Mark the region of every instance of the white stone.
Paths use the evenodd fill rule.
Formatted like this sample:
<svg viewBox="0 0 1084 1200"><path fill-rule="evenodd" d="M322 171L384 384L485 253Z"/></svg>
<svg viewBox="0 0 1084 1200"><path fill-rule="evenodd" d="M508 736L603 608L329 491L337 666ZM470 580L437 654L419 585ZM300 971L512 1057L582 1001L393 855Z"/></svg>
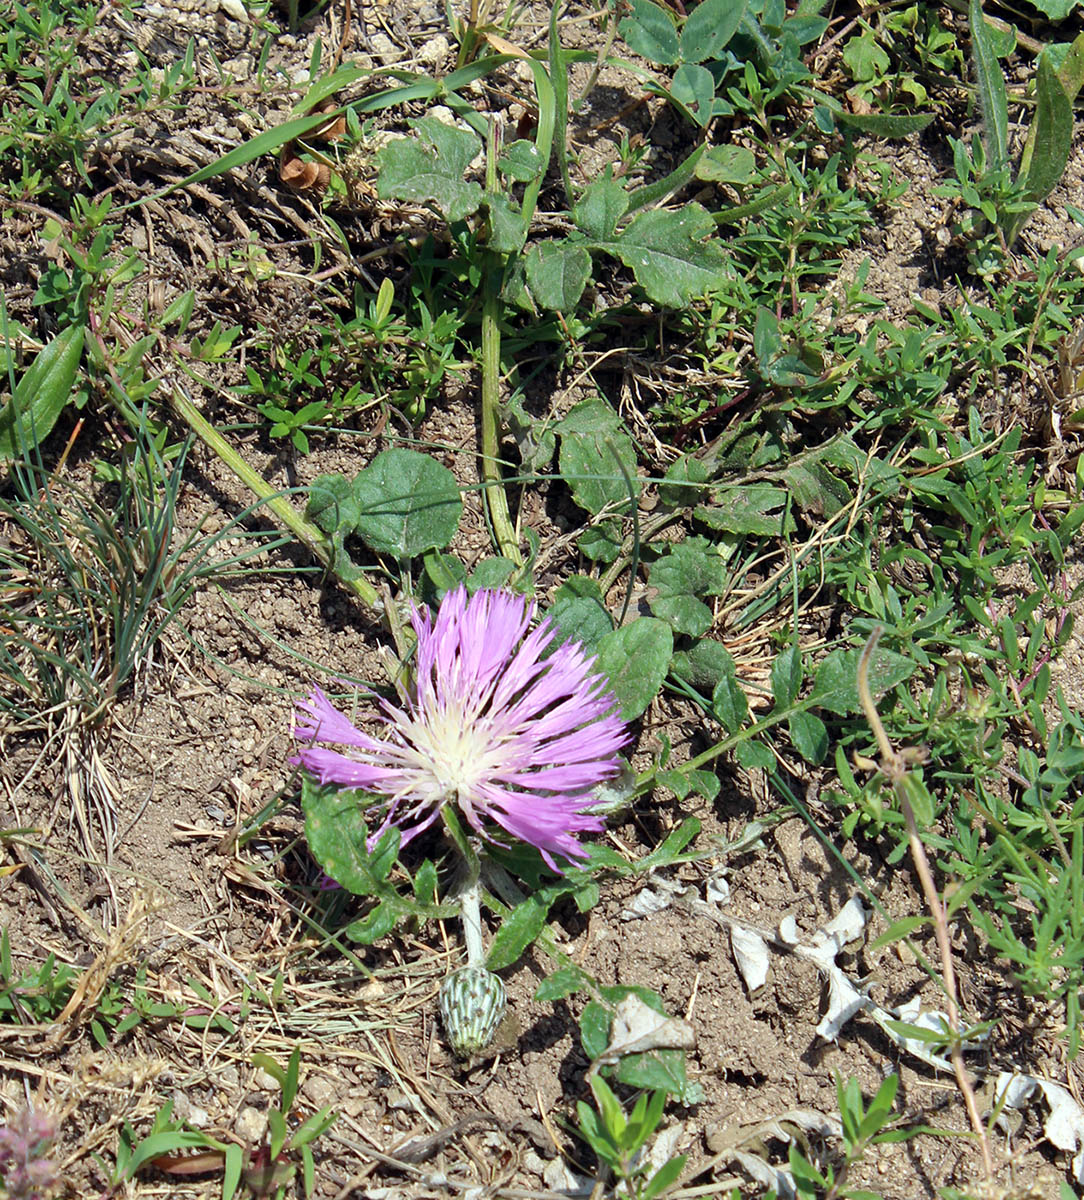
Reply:
<svg viewBox="0 0 1084 1200"><path fill-rule="evenodd" d="M370 37L370 47L380 62L386 65L399 61L403 56L403 50L399 47L383 32L377 32Z"/></svg>
<svg viewBox="0 0 1084 1200"><path fill-rule="evenodd" d="M251 1106L246 1106L239 1111L235 1122L234 1131L242 1141L250 1145L256 1145L261 1142L267 1130L268 1122L266 1113Z"/></svg>
<svg viewBox="0 0 1084 1200"><path fill-rule="evenodd" d="M443 105L434 105L427 110L426 116L431 117L446 125L454 127L459 127L459 123L458 119L451 109Z"/></svg>
<svg viewBox="0 0 1084 1200"><path fill-rule="evenodd" d="M173 1114L176 1119L196 1128L206 1128L210 1123L210 1117L207 1111L194 1105L184 1092L176 1092L173 1098Z"/></svg>
<svg viewBox="0 0 1084 1200"><path fill-rule="evenodd" d="M242 0L218 0L220 9L233 19L240 22L244 23L248 21L248 13Z"/></svg>
<svg viewBox="0 0 1084 1200"><path fill-rule="evenodd" d="M336 1090L333 1084L328 1080L318 1075L312 1075L305 1083L302 1090L306 1098L317 1108L327 1107L335 1098Z"/></svg>
<svg viewBox="0 0 1084 1200"><path fill-rule="evenodd" d="M434 37L425 42L416 52L416 59L419 64L431 68L437 68L445 62L450 52L450 43L448 38L442 34Z"/></svg>

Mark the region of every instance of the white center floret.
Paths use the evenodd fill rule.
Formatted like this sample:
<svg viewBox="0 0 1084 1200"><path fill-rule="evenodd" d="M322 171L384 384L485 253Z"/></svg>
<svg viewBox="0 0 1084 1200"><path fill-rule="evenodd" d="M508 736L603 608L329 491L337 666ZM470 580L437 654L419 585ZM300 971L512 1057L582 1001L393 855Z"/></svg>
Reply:
<svg viewBox="0 0 1084 1200"><path fill-rule="evenodd" d="M495 764L494 748L490 720L465 712L456 705L449 705L419 716L404 733L417 755L417 765L434 779L444 799L457 795L462 799L473 797L479 782L492 774Z"/></svg>

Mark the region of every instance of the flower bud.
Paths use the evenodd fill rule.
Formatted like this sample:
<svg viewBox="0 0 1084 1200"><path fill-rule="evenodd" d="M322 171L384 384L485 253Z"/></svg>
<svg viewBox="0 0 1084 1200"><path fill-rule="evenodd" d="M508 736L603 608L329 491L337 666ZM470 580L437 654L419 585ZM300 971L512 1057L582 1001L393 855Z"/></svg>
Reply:
<svg viewBox="0 0 1084 1200"><path fill-rule="evenodd" d="M455 1055L461 1058L468 1058L484 1049L493 1039L506 1007L506 989L500 977L487 969L467 966L456 970L445 979L440 988L439 1006L442 1020L448 1040Z"/></svg>

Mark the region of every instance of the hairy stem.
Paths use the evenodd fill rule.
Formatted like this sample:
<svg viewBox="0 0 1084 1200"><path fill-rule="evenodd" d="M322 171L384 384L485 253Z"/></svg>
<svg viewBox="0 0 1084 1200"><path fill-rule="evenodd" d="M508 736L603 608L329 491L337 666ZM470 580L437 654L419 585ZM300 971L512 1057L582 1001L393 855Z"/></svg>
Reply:
<svg viewBox="0 0 1084 1200"><path fill-rule="evenodd" d="M480 911L481 886L479 877L476 873L473 878L459 895L459 900L467 958L467 966L481 968L485 966L485 953L482 935Z"/></svg>
<svg viewBox="0 0 1084 1200"><path fill-rule="evenodd" d="M287 498L271 487L206 419L176 384L171 393L171 401L175 411L193 431L269 509L280 528L284 528L306 547L330 571L333 565L332 553L321 530L301 516ZM361 576L353 581L340 580L343 586L360 598L366 605L379 611L383 606L375 587Z"/></svg>

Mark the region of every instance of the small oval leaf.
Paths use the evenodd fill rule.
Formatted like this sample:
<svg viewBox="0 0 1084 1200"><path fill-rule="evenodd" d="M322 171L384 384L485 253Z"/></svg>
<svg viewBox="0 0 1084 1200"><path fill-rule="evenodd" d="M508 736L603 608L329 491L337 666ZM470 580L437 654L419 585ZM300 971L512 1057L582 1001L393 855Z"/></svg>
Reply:
<svg viewBox="0 0 1084 1200"><path fill-rule="evenodd" d="M81 357L84 338L84 326L72 325L61 332L39 352L15 388L13 396L0 412L0 460L10 460L39 444L49 435L70 399Z"/></svg>

